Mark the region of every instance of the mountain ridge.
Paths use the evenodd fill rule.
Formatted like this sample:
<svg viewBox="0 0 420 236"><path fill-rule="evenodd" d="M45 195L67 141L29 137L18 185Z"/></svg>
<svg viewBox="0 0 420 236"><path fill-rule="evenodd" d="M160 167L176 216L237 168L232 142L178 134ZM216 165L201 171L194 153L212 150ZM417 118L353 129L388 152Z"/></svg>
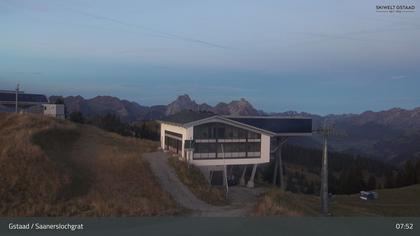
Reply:
<svg viewBox="0 0 420 236"><path fill-rule="evenodd" d="M112 96L97 96L92 98L86 99L79 95L77 96L69 96L65 97L59 96L51 96L50 101L54 103L60 98L63 100L66 105L67 111L69 114L73 112L81 112L84 116L91 117L98 115L103 115L110 113L117 115L125 122L130 122L147 119L157 119L180 112L184 110L201 111L207 111L223 115L261 115L262 113L256 110L246 99L234 100L228 103L220 102L214 106L204 103L199 104L192 100L188 94L178 96L174 101L166 105L143 106L135 102Z"/></svg>
<svg viewBox="0 0 420 236"><path fill-rule="evenodd" d="M258 110L248 101L244 98L240 98L239 100L234 100L228 103L224 102L220 102L213 106L206 103L202 103L200 104L190 98L189 94L185 94L179 96L173 101L166 105L158 105L144 106L134 101L130 101L113 96L100 95L92 98L85 98L79 95L75 96L69 96L65 97L56 95L50 96L50 101L54 103L59 98L63 99L68 109L68 112L79 111L88 115L91 113L95 113L95 111L85 111L87 104L90 109L91 102L94 106L98 106L94 103L107 103L107 105L119 101L126 109L130 106L135 109L149 109L156 110L160 112L165 108L164 115L171 115L179 112L183 110L202 111L208 111L223 115L234 115L277 116L306 117L327 119L333 121L339 119L353 118L361 124L366 122L357 117L363 117L371 120L378 115L387 115L391 113L404 113L411 117L406 118L420 118L420 107L416 107L412 109L406 109L398 107L393 107L388 109L377 111L368 110L360 113L350 113L334 114L320 115L306 112L302 112L291 110L280 112L267 112L262 110ZM415 126L420 126L420 120L415 120L415 123L409 122ZM115 110L115 106L108 109L111 110ZM134 111L137 113L142 115L145 113ZM387 119L380 123L386 124ZM105 100L108 100L108 104Z"/></svg>
<svg viewBox="0 0 420 236"><path fill-rule="evenodd" d="M366 111L359 114L331 114L324 116L303 112L292 111L276 112L265 112L254 108L252 104L243 98L227 102L220 102L213 106L206 103L199 104L188 95L179 95L174 101L166 105L143 106L138 103L110 96L98 96L88 99L78 96L62 97L68 113L79 111L86 117L100 116L110 113L117 115L124 122L132 122L140 120L152 120L161 119L169 115L175 114L184 110L189 110L197 112L204 111L222 115L259 116L309 117L313 119L313 128L316 129L322 126L325 120L346 135L342 137L331 137L329 141L332 150L349 153L369 155L373 158L393 162L398 164L407 160L420 158L420 121L420 107L412 109L392 108L381 111ZM309 138L291 139L289 143L307 147L318 147L322 141L321 137L314 135ZM56 101L59 97L53 96L49 98L51 102Z"/></svg>

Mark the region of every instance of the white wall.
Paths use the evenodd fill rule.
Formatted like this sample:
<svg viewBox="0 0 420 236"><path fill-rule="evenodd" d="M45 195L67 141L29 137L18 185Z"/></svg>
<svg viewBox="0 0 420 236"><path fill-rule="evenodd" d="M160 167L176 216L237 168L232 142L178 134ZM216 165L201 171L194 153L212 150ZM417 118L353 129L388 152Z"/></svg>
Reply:
<svg viewBox="0 0 420 236"><path fill-rule="evenodd" d="M186 128L180 126L172 125L164 123L161 123L161 148L164 149L165 147L165 130L181 134L182 136L182 145L181 156L184 157L184 145L186 137L188 137L189 133ZM188 132L188 136L187 134Z"/></svg>
<svg viewBox="0 0 420 236"><path fill-rule="evenodd" d="M270 160L270 143L271 137L267 135L263 134L261 134L261 158L263 162L261 163L268 163Z"/></svg>
<svg viewBox="0 0 420 236"><path fill-rule="evenodd" d="M50 116L62 119L66 118L65 117L64 105L62 104L43 104L43 110L44 108L43 114L47 116Z"/></svg>

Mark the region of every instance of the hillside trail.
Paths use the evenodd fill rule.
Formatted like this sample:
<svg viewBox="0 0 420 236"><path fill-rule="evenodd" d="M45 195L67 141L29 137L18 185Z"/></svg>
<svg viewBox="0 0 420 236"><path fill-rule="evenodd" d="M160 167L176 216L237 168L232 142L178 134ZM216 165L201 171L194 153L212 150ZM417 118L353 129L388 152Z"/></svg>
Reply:
<svg viewBox="0 0 420 236"><path fill-rule="evenodd" d="M251 189L243 187L235 186L229 188L229 204L225 206L217 206L211 205L197 198L179 179L175 171L168 163L168 158L170 158L167 154L161 151L150 153L143 154L143 158L149 162L152 171L157 178L163 189L166 190L179 205L191 211L191 216L204 216L227 217L234 217L250 215L251 211L259 196L267 190L260 188Z"/></svg>
<svg viewBox="0 0 420 236"><path fill-rule="evenodd" d="M229 204L224 206L217 206L206 203L195 196L188 187L183 184L178 177L174 169L167 163L170 156L162 151L141 154L142 156L150 165L151 170L155 176L164 191L168 192L178 205L188 210L188 216L221 217L237 217L250 215L252 209L261 193L267 191L260 188L249 189L244 187L234 186L229 188ZM106 141L108 140L101 136L95 136L93 132L87 128L81 134L77 141L67 148L69 148L69 154L76 163L85 163L82 165L88 167L87 171L98 174L95 165L95 157L106 155L107 152L112 152L114 143Z"/></svg>

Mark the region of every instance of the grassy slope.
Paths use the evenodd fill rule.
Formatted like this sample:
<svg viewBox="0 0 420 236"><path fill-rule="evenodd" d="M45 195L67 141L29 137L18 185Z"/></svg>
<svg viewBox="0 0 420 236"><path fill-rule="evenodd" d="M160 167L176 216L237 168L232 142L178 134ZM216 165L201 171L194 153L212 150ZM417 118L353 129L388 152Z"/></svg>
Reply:
<svg viewBox="0 0 420 236"><path fill-rule="evenodd" d="M50 118L31 115L0 114L0 216L135 216L176 214L179 210L176 205L166 192L162 191L155 180L146 162L142 160L141 153L154 150L158 144L152 142L124 137L89 126L75 124Z"/></svg>
<svg viewBox="0 0 420 236"><path fill-rule="evenodd" d="M360 200L358 194L348 195L336 195L330 206L330 212L335 216L420 216L420 185L414 185L412 186L394 189L387 189L377 190L380 199L369 201ZM319 197L309 195L295 194L288 192L281 192L278 188L270 190L255 207L255 215L263 216L270 215L299 216L315 216L319 215L320 204Z"/></svg>
<svg viewBox="0 0 420 236"><path fill-rule="evenodd" d="M179 160L175 157L170 157L168 160L170 166L174 168L179 178L191 191L196 197L208 203L215 205L223 205L227 204L227 199L226 201L224 189L218 187L210 186L209 184L199 169L191 165L189 170L185 162Z"/></svg>

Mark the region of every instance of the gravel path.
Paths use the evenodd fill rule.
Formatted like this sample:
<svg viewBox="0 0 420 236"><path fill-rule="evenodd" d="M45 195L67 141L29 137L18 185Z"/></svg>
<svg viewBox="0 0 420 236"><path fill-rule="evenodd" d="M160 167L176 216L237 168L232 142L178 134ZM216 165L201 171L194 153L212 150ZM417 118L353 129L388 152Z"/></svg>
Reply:
<svg viewBox="0 0 420 236"><path fill-rule="evenodd" d="M189 188L182 183L177 176L175 170L167 164L168 155L165 153L160 151L158 152L149 153L142 155L150 164L152 172L154 173L163 189L167 191L179 205L192 211L191 216L246 216L257 198L261 191L256 191L253 189L248 189L240 187L231 187L229 191L232 197L231 201L232 203L226 206L217 206L211 205L197 198L189 189ZM242 200L247 199L247 202Z"/></svg>

